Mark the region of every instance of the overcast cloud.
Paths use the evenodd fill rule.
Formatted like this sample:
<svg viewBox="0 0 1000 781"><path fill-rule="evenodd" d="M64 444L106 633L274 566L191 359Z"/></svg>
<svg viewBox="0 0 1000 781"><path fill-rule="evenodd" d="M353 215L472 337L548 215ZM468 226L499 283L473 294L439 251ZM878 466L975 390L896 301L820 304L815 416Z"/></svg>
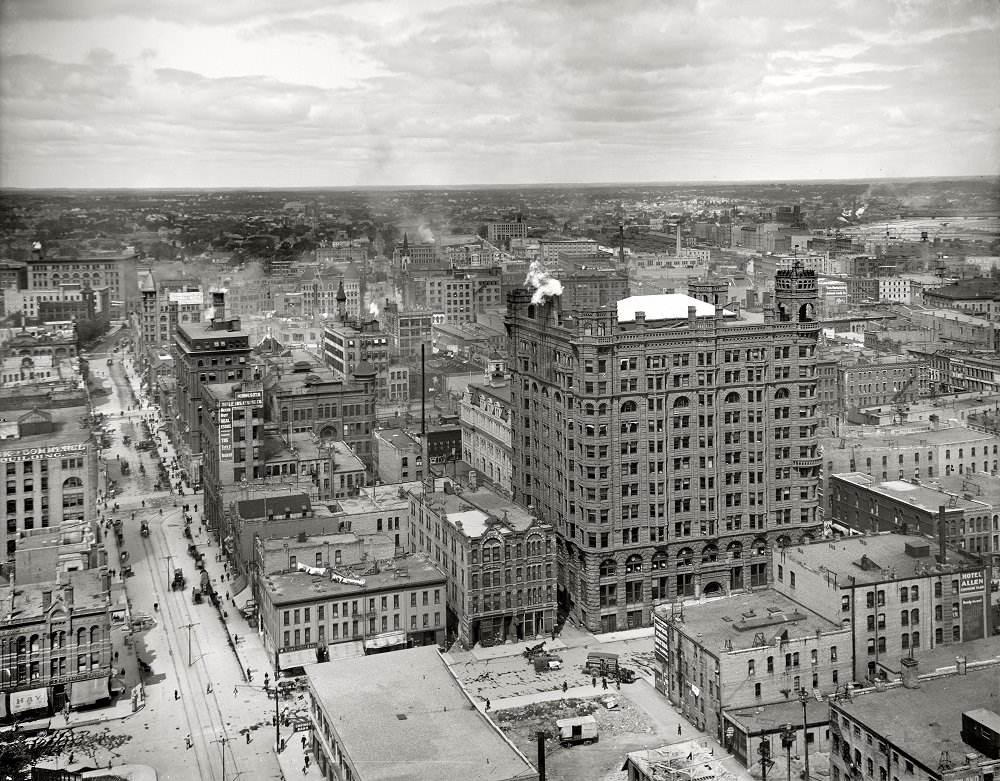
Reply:
<svg viewBox="0 0 1000 781"><path fill-rule="evenodd" d="M1000 164L1000 4L994 0L543 0L532 2L421 0L374 2L308 0L0 0L0 185L20 187L295 186L839 178L997 174Z"/></svg>

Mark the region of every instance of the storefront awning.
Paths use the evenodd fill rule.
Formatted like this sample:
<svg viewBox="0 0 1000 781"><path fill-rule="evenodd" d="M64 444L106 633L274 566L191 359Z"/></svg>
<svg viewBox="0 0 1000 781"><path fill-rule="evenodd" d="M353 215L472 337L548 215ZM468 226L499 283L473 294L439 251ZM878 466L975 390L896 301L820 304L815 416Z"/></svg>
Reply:
<svg viewBox="0 0 1000 781"><path fill-rule="evenodd" d="M36 689L13 692L10 695L10 713L15 714L26 711L38 709L47 708L48 704L47 688Z"/></svg>
<svg viewBox="0 0 1000 781"><path fill-rule="evenodd" d="M399 645L405 645L407 641L405 631L394 631L380 634L365 640L364 645L365 650L370 650Z"/></svg>
<svg viewBox="0 0 1000 781"><path fill-rule="evenodd" d="M327 648L330 660L364 656L365 652L363 641L353 641L340 643L330 644Z"/></svg>
<svg viewBox="0 0 1000 781"><path fill-rule="evenodd" d="M279 654L279 668L283 671L288 669L316 663L317 659L315 647L296 650Z"/></svg>
<svg viewBox="0 0 1000 781"><path fill-rule="evenodd" d="M233 582L232 588L230 590L234 598L236 598L237 606L242 607L241 601L238 598L241 593L247 588L248 581L245 575L239 575ZM252 597L252 594L248 592L242 601L245 604L246 599Z"/></svg>
<svg viewBox="0 0 1000 781"><path fill-rule="evenodd" d="M73 682L71 686L71 707L79 707L93 704L109 698L108 677L99 678Z"/></svg>

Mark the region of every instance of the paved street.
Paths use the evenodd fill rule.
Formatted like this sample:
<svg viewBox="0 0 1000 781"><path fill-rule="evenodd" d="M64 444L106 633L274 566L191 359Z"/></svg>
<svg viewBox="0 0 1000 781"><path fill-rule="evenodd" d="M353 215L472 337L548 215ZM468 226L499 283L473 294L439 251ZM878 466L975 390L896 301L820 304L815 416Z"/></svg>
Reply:
<svg viewBox="0 0 1000 781"><path fill-rule="evenodd" d="M123 519L123 541L119 548L112 528L107 540L110 568L117 571L123 562L131 566L133 575L125 579L131 617L150 616L153 624L143 631L115 631L118 666L130 688L138 678L136 655L153 668L144 678L146 706L136 714L116 719L126 708L86 711L72 715L68 726L54 718L53 727L72 726L99 718L113 718L101 726L130 739L117 749L115 763L150 764L162 779L208 779L220 781L244 776L262 780L282 777L275 754L274 701L263 692L264 672L274 675L258 639L237 611L226 608L226 621L208 599L193 605L191 588L199 576L184 536L183 504L198 505L199 512L191 511L193 542L203 554L212 583L225 601L227 589L223 563L215 560L219 549L200 526L201 495L154 490L160 459L169 467L175 454L165 435L157 432L158 453L140 453L133 446L146 437L142 419L151 417L154 434L160 425L155 410L133 401L139 385L127 355L100 349L89 354L93 380L111 393L93 396L95 411L107 414L113 442L103 455L108 480L118 481L121 493L100 506L104 520ZM174 567L182 568L187 580L184 590L170 590L171 573ZM302 702L280 701L280 708L302 707ZM141 521L149 521L149 537L140 535ZM122 475L121 460L130 461L130 475ZM132 446L122 445L123 433L132 437ZM180 473L172 471L170 481L176 485ZM240 634L238 646L234 650L233 633ZM252 683L247 681L247 669L253 673Z"/></svg>

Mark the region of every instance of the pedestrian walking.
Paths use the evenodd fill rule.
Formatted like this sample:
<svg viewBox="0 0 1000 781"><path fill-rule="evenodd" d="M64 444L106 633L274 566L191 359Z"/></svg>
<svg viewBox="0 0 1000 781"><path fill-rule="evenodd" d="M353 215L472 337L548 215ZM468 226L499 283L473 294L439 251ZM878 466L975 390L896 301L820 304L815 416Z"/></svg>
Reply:
<svg viewBox="0 0 1000 781"><path fill-rule="evenodd" d="M597 681L596 676L592 676L592 685L596 690Z"/></svg>
<svg viewBox="0 0 1000 781"><path fill-rule="evenodd" d="M568 685L566 681L564 680L562 684L562 690L564 694L567 693L568 689Z"/></svg>
<svg viewBox="0 0 1000 781"><path fill-rule="evenodd" d="M308 774L308 767L307 765L303 765L302 771L304 776Z"/></svg>
<svg viewBox="0 0 1000 781"><path fill-rule="evenodd" d="M682 734L682 726L679 724L678 723L677 730L677 734L680 735Z"/></svg>
<svg viewBox="0 0 1000 781"><path fill-rule="evenodd" d="M489 698L487 698L485 702L485 711L489 711L491 707L491 703Z"/></svg>
<svg viewBox="0 0 1000 781"><path fill-rule="evenodd" d="M603 676L602 677L602 690L607 690L608 688L607 678Z"/></svg>
<svg viewBox="0 0 1000 781"><path fill-rule="evenodd" d="M114 653L114 661L117 662L119 657L119 653L120 652L116 651Z"/></svg>
<svg viewBox="0 0 1000 781"><path fill-rule="evenodd" d="M246 743L249 745L251 742L251 738L250 733L248 730L246 733Z"/></svg>
<svg viewBox="0 0 1000 781"><path fill-rule="evenodd" d="M310 764L311 759L309 755L305 754L304 756L306 768L308 768Z"/></svg>
<svg viewBox="0 0 1000 781"><path fill-rule="evenodd" d="M302 736L301 741L302 747L304 751L306 748L307 742L307 738L304 736Z"/></svg>
<svg viewBox="0 0 1000 781"><path fill-rule="evenodd" d="M206 689L206 694L210 694L213 692L213 688L211 683L209 682Z"/></svg>
<svg viewBox="0 0 1000 781"><path fill-rule="evenodd" d="M234 684L233 695L234 693L234 699L237 695L237 688L239 688L235 685Z"/></svg>
<svg viewBox="0 0 1000 781"><path fill-rule="evenodd" d="M239 635L234 633L234 644L237 644L239 641ZM227 600L228 598L228 592L227 594Z"/></svg>
<svg viewBox="0 0 1000 781"><path fill-rule="evenodd" d="M179 692L176 690L174 690L174 698L175 700L179 700Z"/></svg>
<svg viewBox="0 0 1000 781"><path fill-rule="evenodd" d="M193 744L192 739L190 735L185 736L186 749L191 749Z"/></svg>

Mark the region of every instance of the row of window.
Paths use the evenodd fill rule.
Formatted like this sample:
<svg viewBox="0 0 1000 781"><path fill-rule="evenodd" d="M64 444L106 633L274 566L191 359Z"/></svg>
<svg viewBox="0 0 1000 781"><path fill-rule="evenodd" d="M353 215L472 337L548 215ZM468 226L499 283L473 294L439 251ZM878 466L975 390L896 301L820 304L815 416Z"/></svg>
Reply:
<svg viewBox="0 0 1000 781"><path fill-rule="evenodd" d="M329 604L329 618L339 618L342 610L343 617L361 615L359 608L363 609L363 600L354 600L340 603L333 602ZM283 626L295 625L311 622L312 608L306 607L301 609L284 610L282 616ZM316 617L318 621L325 621L327 616L326 605L317 605L316 610ZM423 590L420 595L420 604L427 607L430 603L431 590ZM392 594L392 610L400 610L400 594ZM385 595L380 598L381 611L389 610L389 596ZM418 595L415 591L410 593L409 605L414 608L418 606ZM441 589L433 589L433 604L441 604ZM368 600L368 612L373 613L376 609L376 598L371 596Z"/></svg>
<svg viewBox="0 0 1000 781"><path fill-rule="evenodd" d="M785 669L799 668L800 664L800 656L799 652L785 653L784 664ZM819 664L819 652L817 648L810 651L810 662L813 667ZM766 673L773 673L775 668L773 655L766 658ZM829 648L829 656L830 662L836 662L838 659L838 650L836 645ZM748 675L751 676L755 675L756 660L750 659L748 662Z"/></svg>
<svg viewBox="0 0 1000 781"><path fill-rule="evenodd" d="M316 642L335 641L361 637L365 634L374 635L379 631L384 632L390 631L388 616L382 615L380 624L381 630L377 628L376 617L368 617L366 627L363 619L331 623L329 637L327 638L326 625L320 624L317 628ZM282 648L294 647L312 644L312 627L306 627L302 629L284 630ZM419 627L417 614L411 614L409 629L412 630L437 628L441 626L441 612L434 612L432 625L430 612L422 614L422 621ZM401 630L401 615L394 614L392 624L392 631Z"/></svg>

